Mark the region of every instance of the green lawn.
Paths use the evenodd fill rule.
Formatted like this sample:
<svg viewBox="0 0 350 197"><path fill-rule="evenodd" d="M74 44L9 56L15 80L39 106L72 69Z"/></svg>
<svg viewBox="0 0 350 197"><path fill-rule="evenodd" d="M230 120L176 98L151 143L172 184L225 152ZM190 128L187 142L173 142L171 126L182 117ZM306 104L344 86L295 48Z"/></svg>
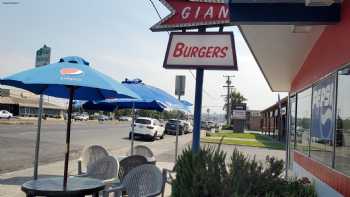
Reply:
<svg viewBox="0 0 350 197"><path fill-rule="evenodd" d="M226 130L219 131L221 132L211 134L212 137L221 137L223 136L229 138L233 138L248 139L265 140L270 140L270 137L259 134L247 133L233 133L232 131Z"/></svg>
<svg viewBox="0 0 350 197"><path fill-rule="evenodd" d="M231 131L225 131L225 130L218 133L212 134L210 136L204 137L200 140L203 142L208 143L219 143L221 139L221 137L224 137L222 144L239 145L246 146L259 147L277 149L284 149L285 145L275 141L270 137L259 134L243 133L234 133Z"/></svg>

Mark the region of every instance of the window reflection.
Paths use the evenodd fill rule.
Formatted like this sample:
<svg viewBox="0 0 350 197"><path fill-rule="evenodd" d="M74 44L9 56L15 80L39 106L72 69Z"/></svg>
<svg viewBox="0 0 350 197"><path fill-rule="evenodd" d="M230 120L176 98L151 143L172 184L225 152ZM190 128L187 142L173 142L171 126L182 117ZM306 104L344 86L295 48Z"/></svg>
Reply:
<svg viewBox="0 0 350 197"><path fill-rule="evenodd" d="M289 151L288 156L289 166L290 170L292 168L293 160L293 151L295 148L295 134L296 122L295 118L296 108L296 96L290 98L290 119L289 136Z"/></svg>
<svg viewBox="0 0 350 197"><path fill-rule="evenodd" d="M337 108L337 119L336 140L335 163L335 168L340 171L347 175L350 175L350 93L349 89L350 85L350 68L346 68L338 72L338 85Z"/></svg>
<svg viewBox="0 0 350 197"><path fill-rule="evenodd" d="M335 80L335 75L331 75L331 76L318 82L313 88L313 97L312 112L311 135L310 154L312 158L316 159L329 166L332 166L333 152L333 133L335 124L334 117L334 102Z"/></svg>
<svg viewBox="0 0 350 197"><path fill-rule="evenodd" d="M309 153L309 145L310 133L311 111L311 103L312 89L310 88L298 93L297 97L298 101L297 106L297 110L296 131L296 149L308 155Z"/></svg>

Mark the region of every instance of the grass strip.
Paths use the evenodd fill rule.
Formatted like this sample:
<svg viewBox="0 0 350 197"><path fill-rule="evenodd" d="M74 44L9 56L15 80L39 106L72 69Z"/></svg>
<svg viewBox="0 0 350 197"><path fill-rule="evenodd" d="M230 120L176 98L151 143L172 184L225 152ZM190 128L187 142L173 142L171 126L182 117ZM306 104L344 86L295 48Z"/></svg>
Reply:
<svg viewBox="0 0 350 197"><path fill-rule="evenodd" d="M282 144L277 142L274 142L270 140L248 141L231 139L229 138L224 138L222 143L224 144L231 145L237 145L255 147L268 148L273 149L277 149L281 150L285 148L285 145ZM217 138L205 137L201 139L201 142L208 143L220 143L220 139Z"/></svg>

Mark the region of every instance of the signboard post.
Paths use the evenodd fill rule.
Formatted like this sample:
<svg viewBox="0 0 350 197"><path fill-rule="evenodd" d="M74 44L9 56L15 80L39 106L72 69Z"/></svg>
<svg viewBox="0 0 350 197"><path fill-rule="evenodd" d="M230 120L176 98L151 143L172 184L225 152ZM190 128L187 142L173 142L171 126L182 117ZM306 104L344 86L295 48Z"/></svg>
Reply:
<svg viewBox="0 0 350 197"><path fill-rule="evenodd" d="M237 104L233 104L232 116L233 124L233 130L236 131L240 132L244 132L245 125L246 119L246 112L247 108L245 103L239 103Z"/></svg>
<svg viewBox="0 0 350 197"><path fill-rule="evenodd" d="M43 112L43 96L41 93L39 100L38 120L38 125L36 139L35 153L34 166L34 173L33 177L35 181L36 180L38 176L38 167L39 159L40 139L41 127L41 123ZM35 67L40 67L45 65L50 64L51 49L45 45L43 47L38 50L37 49L36 56Z"/></svg>
<svg viewBox="0 0 350 197"><path fill-rule="evenodd" d="M203 85L204 69L211 70L237 70L237 64L233 34L229 32L205 32L205 28L200 28L199 32L171 32L163 67L169 69L196 69L196 83L195 96L194 117L193 140L192 148L194 152L198 152L200 147L200 138L202 98Z"/></svg>
<svg viewBox="0 0 350 197"><path fill-rule="evenodd" d="M201 114L203 85L204 69L209 70L237 70L237 65L233 33L227 32L222 32L225 25L230 25L229 6L221 1L214 0L198 1L170 0L160 0L172 13L151 28L152 31L182 30L184 32L171 32L163 67L167 69L196 69L195 101L194 112L194 121L192 147L192 151L196 153L200 150L200 145ZM215 32L206 32L206 27L219 27L219 33ZM185 32L187 29L198 29L198 32Z"/></svg>

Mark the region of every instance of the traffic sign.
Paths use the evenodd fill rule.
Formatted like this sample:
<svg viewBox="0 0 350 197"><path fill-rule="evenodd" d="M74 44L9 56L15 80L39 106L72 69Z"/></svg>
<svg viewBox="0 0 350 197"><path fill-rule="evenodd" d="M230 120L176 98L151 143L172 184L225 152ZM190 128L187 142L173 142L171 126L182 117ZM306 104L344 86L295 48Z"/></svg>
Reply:
<svg viewBox="0 0 350 197"><path fill-rule="evenodd" d="M151 27L151 31L160 31L177 30L185 28L187 29L191 28L206 27L221 26L230 25L230 13L228 4L222 3L225 1L219 0L194 0L190 1L182 0L160 0L171 12L171 13L155 25Z"/></svg>
<svg viewBox="0 0 350 197"><path fill-rule="evenodd" d="M175 84L175 95L180 96L186 95L185 94L186 79L185 76L181 75L177 75L176 77Z"/></svg>
<svg viewBox="0 0 350 197"><path fill-rule="evenodd" d="M234 43L233 33L229 32L220 32L222 33L214 32L199 33L197 32L171 32L170 37L164 62L163 67L170 69L196 69L198 68L216 70L237 70L237 64Z"/></svg>
<svg viewBox="0 0 350 197"><path fill-rule="evenodd" d="M36 51L36 57L35 66L38 67L39 67L50 64L51 48L45 45L43 47Z"/></svg>

